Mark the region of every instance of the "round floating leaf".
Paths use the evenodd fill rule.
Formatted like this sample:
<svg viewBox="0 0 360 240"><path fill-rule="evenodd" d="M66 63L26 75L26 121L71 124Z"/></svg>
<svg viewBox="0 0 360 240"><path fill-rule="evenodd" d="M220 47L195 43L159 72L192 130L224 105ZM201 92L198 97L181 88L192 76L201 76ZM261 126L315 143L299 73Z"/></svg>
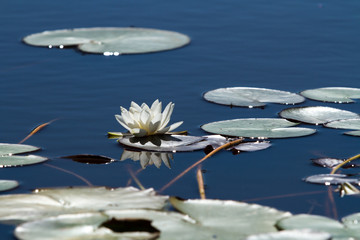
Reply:
<svg viewBox="0 0 360 240"><path fill-rule="evenodd" d="M307 98L314 100L326 102L343 103L350 103L355 102L351 99L359 99L360 97L360 88L337 87L336 87L328 87L324 88L320 88L307 90L301 92L300 94Z"/></svg>
<svg viewBox="0 0 360 240"><path fill-rule="evenodd" d="M88 164L108 164L116 160L113 159L105 156L95 155L85 154L82 154L78 155L74 155L61 157L64 158L72 159L73 161Z"/></svg>
<svg viewBox="0 0 360 240"><path fill-rule="evenodd" d="M186 45L190 42L190 38L186 35L175 32L154 29L138 28L79 28L75 29L70 29L47 31L26 36L23 40L26 43L30 45L48 47L78 46L78 49L84 52L91 53L109 55L131 54L155 52L169 50L181 47Z"/></svg>
<svg viewBox="0 0 360 240"><path fill-rule="evenodd" d="M247 119L239 119L229 120L214 122L202 125L201 128L205 131L212 133L226 135L230 136L262 138L280 138L297 137L311 135L317 131L315 129L305 128L291 127L298 124L291 122L284 119L272 118L249 118Z"/></svg>
<svg viewBox="0 0 360 240"><path fill-rule="evenodd" d="M22 156L13 155L11 156L4 156L0 157L0 167L14 167L28 165L40 163L48 160L47 158L39 156L34 155Z"/></svg>
<svg viewBox="0 0 360 240"><path fill-rule="evenodd" d="M241 143L233 148L239 151L243 151L250 152L262 150L269 148L271 145L272 144L268 141L261 142L257 141L258 142L251 142Z"/></svg>
<svg viewBox="0 0 360 240"><path fill-rule="evenodd" d="M289 108L282 111L278 114L283 118L298 121L311 124L322 124L333 121L337 120L346 119L351 119L360 118L358 114L352 112L339 109L335 108L319 106L315 106L313 107L299 107Z"/></svg>
<svg viewBox="0 0 360 240"><path fill-rule="evenodd" d="M356 119L358 118L354 119L349 119L333 121L325 124L323 125L326 127L340 129L352 129L357 131L351 131L343 133L345 134L355 136L360 136L360 119Z"/></svg>
<svg viewBox="0 0 360 240"><path fill-rule="evenodd" d="M360 182L360 180L358 179L352 178L348 178L348 176L344 174L319 174L317 175L313 175L305 178L304 181L317 184L330 185L336 185L346 183L354 183L359 184Z"/></svg>
<svg viewBox="0 0 360 240"><path fill-rule="evenodd" d="M181 135L152 135L154 136L142 137L129 137L119 138L118 142L128 147L136 149L140 149L150 151L168 152L187 151L191 151L203 149L205 147L203 142L204 140L206 145L206 137L187 136Z"/></svg>
<svg viewBox="0 0 360 240"><path fill-rule="evenodd" d="M319 158L317 159L312 159L311 161L316 165L321 166L327 168L331 168L335 167L340 164L344 162L344 160L343 159L327 158Z"/></svg>
<svg viewBox="0 0 360 240"><path fill-rule="evenodd" d="M0 196L0 221L14 223L33 220L45 217L69 213L75 213L93 211L100 211L110 209L128 209L135 208L162 209L168 196L157 196L153 189L149 189L141 191L132 187L111 189L103 187L77 187L75 188L43 189L37 190L30 194L17 194Z"/></svg>
<svg viewBox="0 0 360 240"><path fill-rule="evenodd" d="M0 143L0 156L5 155L9 155L25 153L30 152L36 151L40 149L40 148L34 146L22 144L14 144Z"/></svg>
<svg viewBox="0 0 360 240"><path fill-rule="evenodd" d="M327 233L323 232L316 232L305 229L303 230L288 230L272 233L256 235L251 236L245 239L248 240L329 240L331 239L331 235Z"/></svg>
<svg viewBox="0 0 360 240"><path fill-rule="evenodd" d="M357 131L353 131L345 132L344 134L352 136L360 136L360 132L358 129Z"/></svg>
<svg viewBox="0 0 360 240"><path fill-rule="evenodd" d="M85 240L95 239L110 240L120 239L133 240L147 240L156 238L159 234L159 232L152 233L144 231L131 231L131 229L120 229L130 225L128 224L132 220L117 222L118 226L117 232L104 226L104 223L110 222L109 216L98 212L87 212L89 213L67 214L46 218L31 222L29 222L19 225L15 230L15 235L18 239L27 240L37 239L40 240L50 240L57 239L68 240L72 239ZM134 221L134 225L138 222Z"/></svg>
<svg viewBox="0 0 360 240"><path fill-rule="evenodd" d="M243 239L249 235L272 232L276 232L275 223L280 219L291 215L290 213L277 210L273 208L266 207L255 204L249 204L240 202L232 201L208 200L186 200L186 201L171 197L170 200L174 207L181 212L189 216L196 221L197 224L212 232L212 239ZM192 239L198 239L196 236Z"/></svg>
<svg viewBox="0 0 360 240"><path fill-rule="evenodd" d="M207 101L220 104L233 106L248 107L261 107L266 105L266 103L294 104L304 102L305 98L297 94L289 92L270 89L261 88L241 87L234 87L230 88L221 88L209 91L204 94L204 97Z"/></svg>
<svg viewBox="0 0 360 240"><path fill-rule="evenodd" d="M13 189L19 186L19 183L17 181L13 180L0 180L0 191L5 191Z"/></svg>
<svg viewBox="0 0 360 240"><path fill-rule="evenodd" d="M332 219L325 217L313 215L303 214L292 216L291 217L282 219L277 224L277 228L286 230L301 229L309 229L315 231L327 232L332 236L331 240L350 239L360 239L360 227L358 223L360 220L359 214L351 215L342 219L344 224Z"/></svg>

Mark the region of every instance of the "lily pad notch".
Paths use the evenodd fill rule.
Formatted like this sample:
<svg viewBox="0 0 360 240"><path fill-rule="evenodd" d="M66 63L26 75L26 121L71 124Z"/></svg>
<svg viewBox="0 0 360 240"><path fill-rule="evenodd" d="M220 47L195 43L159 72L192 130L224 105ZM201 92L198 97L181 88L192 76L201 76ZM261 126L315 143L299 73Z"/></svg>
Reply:
<svg viewBox="0 0 360 240"><path fill-rule="evenodd" d="M108 56L116 56L124 54L133 54L150 53L175 49L182 47L190 43L190 38L186 35L177 32L162 30L146 28L124 27L126 28L116 27L99 27L97 28L84 28L66 29L50 31L46 31L29 35L23 38L23 42L29 45L49 48L56 47L62 48L67 47L75 47L79 50L86 53L101 54Z"/></svg>

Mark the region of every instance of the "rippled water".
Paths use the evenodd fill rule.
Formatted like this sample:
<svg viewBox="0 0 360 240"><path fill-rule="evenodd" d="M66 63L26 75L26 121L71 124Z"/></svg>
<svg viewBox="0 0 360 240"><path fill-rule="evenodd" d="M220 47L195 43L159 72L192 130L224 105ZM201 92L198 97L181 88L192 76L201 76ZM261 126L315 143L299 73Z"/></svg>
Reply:
<svg viewBox="0 0 360 240"><path fill-rule="evenodd" d="M17 143L37 125L55 119L59 119L25 142L43 148L38 154L50 158L49 164L71 171L85 178L93 184L117 187L126 186L129 177L128 167L135 171L140 168L140 163L129 160L103 165L87 165L58 157L83 153L103 155L119 159L123 149L113 140L108 140L105 134L109 131L124 131L113 116L120 111L119 106L129 107L131 101L151 103L157 98L166 103L171 101L176 103L172 121L185 121L179 130L188 130L191 135L205 135L199 125L213 121L246 117L277 117L277 113L288 106L270 104L264 109L231 108L210 103L202 99L203 92L220 87L244 86L270 88L295 92L317 87L336 86L359 87L360 19L360 1L351 0L339 2L334 0L319 2L307 0L252 1L248 0L234 1L144 1L26 1L16 0L2 3L0 10L0 21L2 25L0 37L0 109L2 113L0 121L1 142ZM318 134L309 137L273 140L273 146L267 150L233 156L230 152L221 152L202 164L205 173L206 193L208 198L243 200L271 206L296 213L311 213L329 216L344 216L358 210L358 197L329 197L326 187L304 183L301 179L306 176L330 171L312 165L310 159L324 156L346 158L358 153L359 138L341 135L342 130L325 129L318 126L308 126L318 128ZM83 27L103 27L125 27L129 26L146 27L176 31L189 35L193 41L187 47L171 51L151 54L108 57L97 55L85 55L70 49L50 49L27 46L20 41L26 35L47 30ZM10 193L28 192L34 188L45 187L87 185L73 175L55 169L43 164L19 168L1 169L2 179L14 179L20 181L21 186ZM187 167L205 155L201 152L175 154L171 170L163 165L158 169L154 166L148 166L138 177L144 186L159 189ZM194 170L166 190L164 194L175 195L185 198L199 198ZM326 104L307 100L302 106L315 105L338 107L360 113L360 103L344 105ZM1 230L11 239L13 227L2 226Z"/></svg>

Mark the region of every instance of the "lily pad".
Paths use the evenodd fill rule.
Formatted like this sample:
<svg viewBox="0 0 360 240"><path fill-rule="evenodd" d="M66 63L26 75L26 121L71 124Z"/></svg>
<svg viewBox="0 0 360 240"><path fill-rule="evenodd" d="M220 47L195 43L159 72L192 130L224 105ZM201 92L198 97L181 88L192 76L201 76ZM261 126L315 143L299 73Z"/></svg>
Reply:
<svg viewBox="0 0 360 240"><path fill-rule="evenodd" d="M22 144L16 144L0 143L0 156L9 155L19 154L24 153L36 151L40 149L40 148L34 146Z"/></svg>
<svg viewBox="0 0 360 240"><path fill-rule="evenodd" d="M208 145L210 145L216 142L222 142L222 139L215 138L206 136L202 137L193 136L177 135L152 135L154 136L142 137L126 137L118 139L119 143L133 149L139 149L148 151L169 152L182 152L199 150L204 148Z"/></svg>
<svg viewBox="0 0 360 240"><path fill-rule="evenodd" d="M64 158L71 159L76 162L87 164L108 164L115 161L114 159L105 156L86 154L81 154L77 155L74 155L61 157Z"/></svg>
<svg viewBox="0 0 360 240"><path fill-rule="evenodd" d="M354 183L359 184L360 182L360 180L355 178L349 178L348 175L342 174L320 174L316 175L313 175L305 178L304 181L311 183L326 185L337 185L345 183Z"/></svg>
<svg viewBox="0 0 360 240"><path fill-rule="evenodd" d="M266 103L294 104L296 104L305 101L305 98L295 93L277 90L261 88L243 87L232 87L230 88L221 88L209 91L205 93L203 97L208 101L219 104L226 105L244 107L262 107L266 105Z"/></svg>
<svg viewBox="0 0 360 240"><path fill-rule="evenodd" d="M148 208L146 209L162 209L168 196L157 196L153 189L149 189L141 191L132 187L124 188L118 188L114 189L102 187L76 187L72 188L46 189L37 190L30 194L16 194L0 196L0 222L16 223L33 220L45 217L53 216L68 213L79 213L91 211L97 211L111 209Z"/></svg>
<svg viewBox="0 0 360 240"><path fill-rule="evenodd" d="M113 240L119 239L134 240L148 240L153 239L159 236L159 232L133 231L129 230L121 232L116 232L102 225L110 221L110 217L100 212L86 212L88 213L67 214L46 218L35 221L25 223L18 226L15 230L15 235L18 239L27 240L37 239L40 240L50 240L55 239L68 240L75 239L88 240L92 239ZM118 223L120 229L122 224L127 223L124 221ZM127 222L131 222L131 220L127 220Z"/></svg>
<svg viewBox="0 0 360 240"><path fill-rule="evenodd" d="M316 106L312 106L310 107L299 107L289 108L281 111L279 114L281 117L289 120L293 120L311 124L315 124L317 125L326 123L337 120L348 119L355 119L360 118L358 114L352 112L339 109L330 107Z"/></svg>
<svg viewBox="0 0 360 240"><path fill-rule="evenodd" d="M277 224L277 228L287 230L300 229L309 229L315 231L320 231L329 233L332 237L332 240L356 239L360 239L360 227L358 223L360 222L360 214L357 213L346 217L342 219L342 223L332 219L325 217L313 215L304 214L296 215L280 220Z"/></svg>
<svg viewBox="0 0 360 240"><path fill-rule="evenodd" d="M0 168L9 167L14 167L28 165L40 163L48 160L47 158L39 156L34 155L22 156L13 155L11 156L4 156L0 157Z"/></svg>
<svg viewBox="0 0 360 240"><path fill-rule="evenodd" d="M329 240L331 239L331 235L329 233L321 232L310 231L310 230L305 229L303 230L286 230L278 232L266 234L254 235L247 238L245 239L248 240Z"/></svg>
<svg viewBox="0 0 360 240"><path fill-rule="evenodd" d="M324 88L320 88L307 90L300 92L300 94L307 98L314 100L326 102L341 103L350 103L355 102L351 99L360 99L360 88L337 87L326 87Z"/></svg>
<svg viewBox="0 0 360 240"><path fill-rule="evenodd" d="M284 119L272 118L248 118L246 119L239 119L229 120L214 122L202 125L201 128L205 131L216 134L219 134L231 136L245 137L262 138L280 138L297 137L310 135L315 133L317 131L314 129L307 128L291 127L299 124L297 123L291 122Z"/></svg>
<svg viewBox="0 0 360 240"><path fill-rule="evenodd" d="M340 164L344 162L345 161L344 159L328 158L319 158L317 159L312 159L311 161L316 165L321 166L327 168L331 168L335 167Z"/></svg>
<svg viewBox="0 0 360 240"><path fill-rule="evenodd" d="M5 191L13 189L19 186L19 183L17 181L13 180L0 180L0 191Z"/></svg>
<svg viewBox="0 0 360 240"><path fill-rule="evenodd" d="M276 232L275 222L283 218L291 215L290 213L277 210L273 208L266 207L255 204L250 204L233 201L207 200L186 200L186 201L171 197L170 200L173 206L182 213L186 214L197 222L199 226L203 227L206 231L211 232L213 237L209 239L243 239L250 235L263 233ZM191 239L199 239L198 237L194 237Z"/></svg>
<svg viewBox="0 0 360 240"><path fill-rule="evenodd" d="M344 134L356 136L360 136L360 119L356 118L354 119L349 119L333 121L325 124L323 125L326 127L340 129L352 129L357 131L353 131L345 132Z"/></svg>
<svg viewBox="0 0 360 240"><path fill-rule="evenodd" d="M86 28L68 29L49 31L33 34L26 36L23 40L26 44L45 47L68 47L77 46L79 50L87 53L91 53L109 55L134 54L155 52L169 50L181 47L189 44L190 38L183 34L175 32L162 30L142 28L125 28L106 27L102 28Z"/></svg>
<svg viewBox="0 0 360 240"><path fill-rule="evenodd" d="M123 239L134 240L155 238L161 240L191 240L195 239L199 240L218 239L245 239L248 235L269 232L276 232L277 230L274 226L277 221L282 218L291 216L291 213L279 211L275 209L254 204L249 204L232 201L208 200L193 200L183 201L172 197L171 202L181 213L146 209L136 209L108 210L100 212L92 212L67 214L45 218L21 224L15 229L15 235L22 240L33 239L45 240L56 239L68 240L73 239ZM143 222L149 230L144 229L139 222ZM158 230L161 236L156 236ZM131 224L126 228L122 226Z"/></svg>

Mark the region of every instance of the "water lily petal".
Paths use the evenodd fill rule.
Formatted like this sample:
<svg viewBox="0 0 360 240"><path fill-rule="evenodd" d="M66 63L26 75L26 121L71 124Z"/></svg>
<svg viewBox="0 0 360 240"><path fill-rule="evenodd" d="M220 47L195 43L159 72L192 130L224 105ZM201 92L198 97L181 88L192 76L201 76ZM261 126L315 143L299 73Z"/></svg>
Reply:
<svg viewBox="0 0 360 240"><path fill-rule="evenodd" d="M142 109L141 108L138 104L132 101L131 104L131 108L136 109L136 111L141 112Z"/></svg>
<svg viewBox="0 0 360 240"><path fill-rule="evenodd" d="M157 100L152 104L151 108L152 114L152 116L153 118L159 115L161 116L162 104L162 103Z"/></svg>
<svg viewBox="0 0 360 240"><path fill-rule="evenodd" d="M151 116L150 112L145 109L143 109L140 114L140 120L141 128L142 128L148 131L149 124L151 120Z"/></svg>
<svg viewBox="0 0 360 240"><path fill-rule="evenodd" d="M165 126L169 123L171 115L173 111L174 107L175 103L174 105L171 101L165 108L162 114L162 121L161 121L162 123L159 129L161 130L162 128L167 127Z"/></svg>
<svg viewBox="0 0 360 240"><path fill-rule="evenodd" d="M116 120L126 129L130 131L130 129L123 119L123 117L119 115L115 115Z"/></svg>
<svg viewBox="0 0 360 240"><path fill-rule="evenodd" d="M143 129L138 128L134 128L129 130L131 134L132 134L137 137L142 137L147 135L147 131Z"/></svg>
<svg viewBox="0 0 360 240"><path fill-rule="evenodd" d="M172 131L178 127L184 122L182 121L178 122L177 122L169 126L170 127L168 131Z"/></svg>

